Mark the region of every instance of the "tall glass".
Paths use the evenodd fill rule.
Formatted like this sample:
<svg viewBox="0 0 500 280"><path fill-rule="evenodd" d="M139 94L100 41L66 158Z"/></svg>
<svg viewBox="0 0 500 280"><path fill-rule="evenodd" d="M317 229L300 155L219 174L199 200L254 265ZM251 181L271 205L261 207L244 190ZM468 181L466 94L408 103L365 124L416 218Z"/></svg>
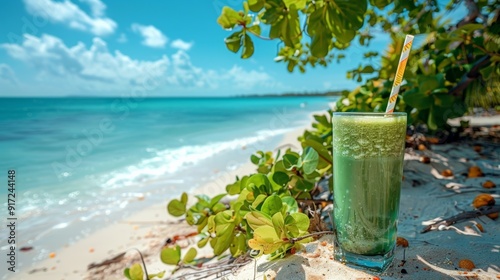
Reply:
<svg viewBox="0 0 500 280"><path fill-rule="evenodd" d="M397 225L401 187L403 172L404 146L407 120L406 113L332 113L334 172L334 221L336 232L336 238L334 254L335 260L381 272L385 270L393 260L397 236Z"/></svg>

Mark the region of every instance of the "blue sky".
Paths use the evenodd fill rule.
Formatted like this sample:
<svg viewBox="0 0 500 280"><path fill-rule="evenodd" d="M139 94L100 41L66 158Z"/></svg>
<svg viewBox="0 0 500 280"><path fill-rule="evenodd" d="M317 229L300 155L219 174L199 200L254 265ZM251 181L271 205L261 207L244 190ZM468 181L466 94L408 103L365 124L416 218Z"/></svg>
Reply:
<svg viewBox="0 0 500 280"><path fill-rule="evenodd" d="M345 71L360 65L364 49L353 45L346 53L347 58L339 64L333 63L327 68L320 67L309 68L306 74L287 72L285 64L274 62L278 42L255 39L256 52L251 59L244 60L226 49L223 39L231 33L222 29L216 21L223 6L227 5L240 9L242 0L215 0L169 1L161 0L137 1L64 0L25 0L21 1L5 1L0 10L2 21L0 28L0 96L120 96L138 93L140 85L144 90L139 93L145 96L224 96L292 92L306 92L353 89L357 84L345 78ZM371 45L370 50L384 51L389 38L379 36ZM267 34L265 27L262 33Z"/></svg>

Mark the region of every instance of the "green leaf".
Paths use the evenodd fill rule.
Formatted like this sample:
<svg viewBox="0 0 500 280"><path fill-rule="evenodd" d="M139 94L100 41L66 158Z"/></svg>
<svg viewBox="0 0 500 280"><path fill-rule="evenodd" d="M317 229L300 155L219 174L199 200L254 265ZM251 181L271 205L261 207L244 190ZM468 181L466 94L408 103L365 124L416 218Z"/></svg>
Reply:
<svg viewBox="0 0 500 280"><path fill-rule="evenodd" d="M301 37L300 23L299 16L297 10L292 7L281 22L281 34L280 38L286 46L294 48L293 47L300 43L302 36Z"/></svg>
<svg viewBox="0 0 500 280"><path fill-rule="evenodd" d="M250 188L252 184L256 186L258 188L263 187L267 190L271 190L271 184L269 180L266 175L262 174L254 174L248 178L246 182L247 186L247 188L250 192L251 191L253 190Z"/></svg>
<svg viewBox="0 0 500 280"><path fill-rule="evenodd" d="M495 69L495 65L493 64L490 65L480 70L480 72L484 80L488 80L490 79L492 74L493 74Z"/></svg>
<svg viewBox="0 0 500 280"><path fill-rule="evenodd" d="M404 102L411 106L418 109L418 110L429 109L433 102L433 98L428 95L424 94L416 89L415 88L408 91L406 91L403 95Z"/></svg>
<svg viewBox="0 0 500 280"><path fill-rule="evenodd" d="M326 29L323 20L323 14L322 9L317 9L309 16L307 29L308 33L311 37L311 46L310 44L311 55L315 57L322 58L326 56L330 50L330 46L332 42L333 37L331 32Z"/></svg>
<svg viewBox="0 0 500 280"><path fill-rule="evenodd" d="M322 159L326 161L330 164L332 164L333 160L333 159L330 153L327 148L320 143L311 139L305 139L307 140L303 141L304 145L312 148L318 152L319 156L321 156Z"/></svg>
<svg viewBox="0 0 500 280"><path fill-rule="evenodd" d="M279 185L283 187L285 187L288 183L290 180L289 176L286 173L278 171L279 172L274 172L273 176L272 177L273 181Z"/></svg>
<svg viewBox="0 0 500 280"><path fill-rule="evenodd" d="M313 116L316 121L322 125L327 127L331 127L329 126L331 125L326 116L327 115L315 115Z"/></svg>
<svg viewBox="0 0 500 280"><path fill-rule="evenodd" d="M197 250L193 247L191 247L185 255L182 260L183 263L186 264L191 263L195 258L197 254Z"/></svg>
<svg viewBox="0 0 500 280"><path fill-rule="evenodd" d="M162 262L166 264L175 265L176 265L180 262L181 258L181 249L179 245L178 246L177 244L175 248L169 247L162 249L160 257Z"/></svg>
<svg viewBox="0 0 500 280"><path fill-rule="evenodd" d="M205 237L207 238L200 239L197 244L197 245L199 248L203 248L205 245L206 247L206 245L210 239L209 237Z"/></svg>
<svg viewBox="0 0 500 280"><path fill-rule="evenodd" d="M186 204L185 204L180 201L176 199L173 199L168 203L167 208L169 214L175 217L178 217L184 215L186 212Z"/></svg>
<svg viewBox="0 0 500 280"><path fill-rule="evenodd" d="M184 204L187 204L188 198L188 196L186 192L184 192L181 194L181 198L180 202Z"/></svg>
<svg viewBox="0 0 500 280"><path fill-rule="evenodd" d="M255 12L259 12L264 6L265 2L264 0L248 0L249 7L251 11Z"/></svg>
<svg viewBox="0 0 500 280"><path fill-rule="evenodd" d="M298 157L292 154L288 154L288 153L283 156L283 164L286 169L289 170L293 169L293 167L297 166L298 162Z"/></svg>
<svg viewBox="0 0 500 280"><path fill-rule="evenodd" d="M302 163L303 163L302 167L305 174L310 174L314 172L315 171L319 161L319 156L317 152L312 148L308 147L305 151L302 156Z"/></svg>
<svg viewBox="0 0 500 280"><path fill-rule="evenodd" d="M470 24L466 24L457 29L457 33L458 32L469 34L476 30L481 30L485 28L483 25L484 24L474 23L468 23Z"/></svg>
<svg viewBox="0 0 500 280"><path fill-rule="evenodd" d="M254 46L253 42L251 38L248 34L245 34L244 37L244 41L243 48L241 56L242 59L246 59L252 56L254 52Z"/></svg>
<svg viewBox="0 0 500 280"><path fill-rule="evenodd" d="M434 104L441 107L446 108L452 107L455 103L455 97L451 95L445 94L434 94L433 96L435 100L434 99Z"/></svg>
<svg viewBox="0 0 500 280"><path fill-rule="evenodd" d="M295 187L300 190L303 191L307 192L313 189L314 185L313 183L303 178L301 178L295 175L296 181Z"/></svg>
<svg viewBox="0 0 500 280"><path fill-rule="evenodd" d="M227 6L224 6L221 14L217 20L218 24L222 26L225 29L229 29L234 27L238 23L243 21L243 16L239 13L231 8Z"/></svg>
<svg viewBox="0 0 500 280"><path fill-rule="evenodd" d="M210 200L210 203L209 208L212 208L225 196L227 195L224 193L222 194L220 194L214 197Z"/></svg>
<svg viewBox="0 0 500 280"><path fill-rule="evenodd" d="M272 220L273 226L278 237L282 238L286 237L285 230L285 224L283 216L281 212L277 212L272 216Z"/></svg>
<svg viewBox="0 0 500 280"><path fill-rule="evenodd" d="M444 87L444 75L440 73L433 76L432 75L428 76L418 76L419 91L423 94L429 94L433 89L437 88Z"/></svg>
<svg viewBox="0 0 500 280"><path fill-rule="evenodd" d="M154 277L161 279L164 277L165 271L161 271L161 272L153 274L149 274L149 279L156 278Z"/></svg>
<svg viewBox="0 0 500 280"><path fill-rule="evenodd" d="M358 30L363 26L364 18L367 8L367 1L365 0L351 1L353 0L334 0L327 3L327 8L325 16L326 17L327 25L331 31L340 30Z"/></svg>
<svg viewBox="0 0 500 280"><path fill-rule="evenodd" d="M233 237L233 240L230 246L231 255L234 257L236 257L246 253L247 249L247 244L246 246L247 240L247 239L245 235L243 234L238 234Z"/></svg>
<svg viewBox="0 0 500 280"><path fill-rule="evenodd" d="M307 215L306 215L302 213L292 213L291 215L294 219L295 220L295 224L298 228L298 229L302 231L306 231L309 229L310 221L310 220Z"/></svg>
<svg viewBox="0 0 500 280"><path fill-rule="evenodd" d="M237 181L236 183L230 184L226 186L226 190L229 195L235 195L240 193L241 191L241 181Z"/></svg>
<svg viewBox="0 0 500 280"><path fill-rule="evenodd" d="M272 226L272 222L270 216L264 213L257 211L251 211L245 215L245 219L246 219L249 226L254 230L257 228L265 225Z"/></svg>
<svg viewBox="0 0 500 280"><path fill-rule="evenodd" d="M292 7L298 10L305 8L307 1L308 0L283 0L283 1L288 9L292 8Z"/></svg>
<svg viewBox="0 0 500 280"><path fill-rule="evenodd" d="M252 33L257 35L261 35L261 27L258 25L254 25L250 27L246 30Z"/></svg>
<svg viewBox="0 0 500 280"><path fill-rule="evenodd" d="M250 158L252 163L256 165L258 165L260 161L260 159L257 155L253 154L252 154Z"/></svg>
<svg viewBox="0 0 500 280"><path fill-rule="evenodd" d="M436 49L441 50L443 51L447 49L449 44L453 41L449 39L437 39L434 45Z"/></svg>
<svg viewBox="0 0 500 280"><path fill-rule="evenodd" d="M252 207L257 208L267 197L267 195L265 194L259 194L252 203Z"/></svg>
<svg viewBox="0 0 500 280"><path fill-rule="evenodd" d="M241 47L241 37L243 32L242 31L239 31L235 32L225 39L225 42L226 46L231 52L236 53L238 52Z"/></svg>
<svg viewBox="0 0 500 280"><path fill-rule="evenodd" d="M282 201L280 197L275 194L273 194L267 198L262 206L261 211L266 214L270 216L272 216L276 213L280 211L282 207Z"/></svg>
<svg viewBox="0 0 500 280"><path fill-rule="evenodd" d="M282 197L282 201L287 207L286 212L291 213L299 212L298 211L298 206L297 202L294 197L288 196L284 196L286 197Z"/></svg>
<svg viewBox="0 0 500 280"><path fill-rule="evenodd" d="M143 274L144 275L142 267L139 263L136 263L132 265L129 270L129 276L131 280L143 280L144 278Z"/></svg>
<svg viewBox="0 0 500 280"><path fill-rule="evenodd" d="M370 3L371 5L376 7L382 10L384 8L392 2L389 0L370 0Z"/></svg>
<svg viewBox="0 0 500 280"><path fill-rule="evenodd" d="M360 71L361 73L370 74L374 72L375 72L375 70L372 66L368 65L369 66L366 66Z"/></svg>
<svg viewBox="0 0 500 280"><path fill-rule="evenodd" d="M281 240L276 234L275 229L271 226L264 226L257 228L254 232L254 237L248 241L249 247L255 250L258 250L265 254L269 254L274 252L280 248L282 244Z"/></svg>
<svg viewBox="0 0 500 280"><path fill-rule="evenodd" d="M431 108L430 112L429 110L429 114L427 124L430 130L437 130L438 126L435 120L435 118L434 114L436 113L434 108Z"/></svg>
<svg viewBox="0 0 500 280"><path fill-rule="evenodd" d="M130 269L129 268L125 268L124 271L124 275L127 279L131 279L130 273Z"/></svg>

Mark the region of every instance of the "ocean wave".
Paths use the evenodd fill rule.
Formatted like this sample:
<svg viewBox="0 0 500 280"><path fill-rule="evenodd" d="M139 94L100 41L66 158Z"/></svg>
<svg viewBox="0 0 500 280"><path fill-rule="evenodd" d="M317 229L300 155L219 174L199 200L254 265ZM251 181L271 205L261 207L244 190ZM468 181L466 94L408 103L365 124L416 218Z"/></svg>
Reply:
<svg viewBox="0 0 500 280"><path fill-rule="evenodd" d="M155 156L143 160L135 165L130 165L117 171L104 175L103 182L100 187L107 189L118 188L135 184L154 179L163 175L173 174L181 170L194 166L203 160L208 159L222 152L234 150L249 149L255 150L264 145L266 140L275 136L282 135L292 129L281 129L277 130L263 130L257 131L255 135L226 141L214 142L203 145L194 145L182 146L174 149L156 150L153 147L146 150Z"/></svg>

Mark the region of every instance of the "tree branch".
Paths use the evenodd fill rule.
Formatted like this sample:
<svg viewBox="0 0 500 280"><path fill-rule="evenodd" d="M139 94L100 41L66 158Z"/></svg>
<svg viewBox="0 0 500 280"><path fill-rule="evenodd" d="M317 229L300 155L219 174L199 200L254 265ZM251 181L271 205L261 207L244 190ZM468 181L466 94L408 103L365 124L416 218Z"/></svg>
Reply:
<svg viewBox="0 0 500 280"><path fill-rule="evenodd" d="M500 212L500 205L495 205L491 206L484 206L477 209L478 210L464 212L448 218L430 225L426 226L420 233L425 233L431 231L439 229L441 225L445 226L449 226L463 220L465 220L493 213Z"/></svg>
<svg viewBox="0 0 500 280"><path fill-rule="evenodd" d="M480 74L479 70L485 66L490 62L491 57L488 55L486 55L476 61L475 63L468 73L464 74L464 75L459 83L448 92L451 95L455 96L459 96L468 85L473 81L478 78Z"/></svg>

